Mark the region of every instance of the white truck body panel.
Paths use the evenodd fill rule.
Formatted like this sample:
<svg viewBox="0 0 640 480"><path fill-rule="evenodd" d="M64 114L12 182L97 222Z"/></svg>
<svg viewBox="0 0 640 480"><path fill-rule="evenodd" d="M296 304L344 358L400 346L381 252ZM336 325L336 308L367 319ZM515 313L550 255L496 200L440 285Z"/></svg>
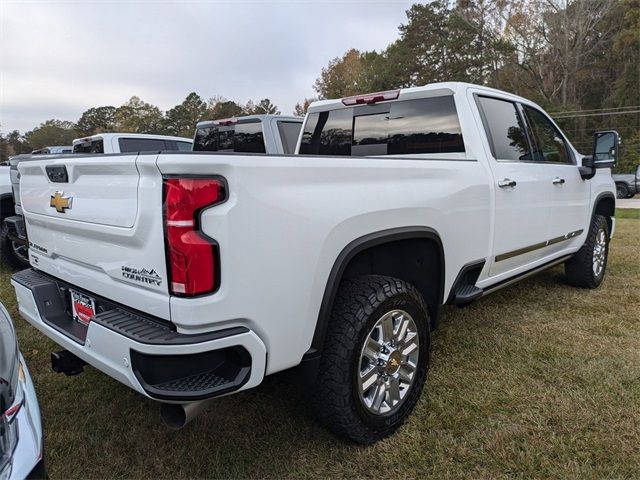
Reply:
<svg viewBox="0 0 640 480"><path fill-rule="evenodd" d="M5 195L10 195L12 191L11 186L10 167L8 166L0 165L0 196Z"/></svg>
<svg viewBox="0 0 640 480"><path fill-rule="evenodd" d="M238 340L253 356L264 354L262 372L252 371L250 385L258 384L261 376L297 366L311 345L325 291L333 265L348 244L374 232L406 227L427 227L437 233L444 249L444 303L462 267L475 261L487 259L476 285L483 289L578 250L585 241L595 199L602 193L615 191L609 170L599 170L589 182L581 179L577 166L495 161L473 95L480 93L536 106L525 99L487 88L463 84L449 83L401 90L399 100L447 95L453 95L464 140L464 153L423 154L372 157L260 155L174 152L107 157L101 163L92 156L93 171L81 155L20 164L24 212L31 243L31 263L34 268L125 306L172 322L179 333L192 334L239 326L247 328L251 334ZM215 294L185 299L169 294L163 227L162 176L223 176L228 185L228 201L204 210L200 218L202 232L219 243L221 283ZM40 321L31 292L15 282L22 314L40 330L73 352L144 394L129 368L121 365L128 340L119 345L117 335L91 323L87 337L110 344L112 349L96 353L91 345L79 345ZM157 285L142 284L122 277L124 266L155 270L162 281ZM59 190L73 198L73 208L62 214L47 205L50 195ZM65 165L71 180L62 186L48 182L45 166ZM340 101L324 101L311 105L310 112L337 105ZM496 258L537 244L543 245L497 262ZM517 180L517 188L501 188L497 184L505 179ZM563 177L563 184L552 183L556 177ZM576 159L582 157L569 145Z"/></svg>

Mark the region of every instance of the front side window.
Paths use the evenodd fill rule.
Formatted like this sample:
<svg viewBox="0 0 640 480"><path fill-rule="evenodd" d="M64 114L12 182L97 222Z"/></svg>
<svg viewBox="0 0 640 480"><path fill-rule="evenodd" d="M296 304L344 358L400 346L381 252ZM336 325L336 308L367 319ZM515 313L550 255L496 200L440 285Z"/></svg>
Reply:
<svg viewBox="0 0 640 480"><path fill-rule="evenodd" d="M192 143L183 141L176 141L177 150L180 151L191 151L192 147Z"/></svg>
<svg viewBox="0 0 640 480"><path fill-rule="evenodd" d="M567 144L559 131L547 117L537 109L524 105L523 109L527 118L535 145L534 152L534 157L536 161L553 163L563 163L572 164L573 162L568 153Z"/></svg>
<svg viewBox="0 0 640 480"><path fill-rule="evenodd" d="M300 150L301 154L367 156L453 153L465 151L462 134L454 101L453 96L443 96L356 107L309 114L304 129Z"/></svg>
<svg viewBox="0 0 640 480"><path fill-rule="evenodd" d="M514 102L488 97L478 96L478 102L481 108L486 135L490 141L494 157L498 160L518 161L523 160L532 160L524 126Z"/></svg>

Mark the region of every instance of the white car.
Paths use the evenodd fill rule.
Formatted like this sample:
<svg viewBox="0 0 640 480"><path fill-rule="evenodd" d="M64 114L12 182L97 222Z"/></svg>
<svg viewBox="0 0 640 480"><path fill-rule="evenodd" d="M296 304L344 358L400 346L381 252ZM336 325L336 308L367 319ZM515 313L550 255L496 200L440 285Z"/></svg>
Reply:
<svg viewBox="0 0 640 480"><path fill-rule="evenodd" d="M29 233L31 269L14 275L13 280L22 316L69 352L146 396L164 403L164 418L174 426L183 425L214 397L255 387L265 376L296 367L311 385L314 410L329 428L355 441L368 444L393 433L411 412L423 389L430 360L431 334L444 304L467 305L478 298L549 267L563 263L570 284L595 289L604 279L609 241L615 226L615 188L609 171L617 156L616 132L598 133L594 157L582 157L541 107L521 97L485 87L460 83L444 83L312 103L305 120L295 155L211 152L145 153L94 158L69 156L19 164L23 207Z"/></svg>
<svg viewBox="0 0 640 480"><path fill-rule="evenodd" d="M26 364L19 350L16 337L10 317L4 306L0 302L0 480L32 478L46 478L44 463L44 449L42 425L39 407L33 383Z"/></svg>

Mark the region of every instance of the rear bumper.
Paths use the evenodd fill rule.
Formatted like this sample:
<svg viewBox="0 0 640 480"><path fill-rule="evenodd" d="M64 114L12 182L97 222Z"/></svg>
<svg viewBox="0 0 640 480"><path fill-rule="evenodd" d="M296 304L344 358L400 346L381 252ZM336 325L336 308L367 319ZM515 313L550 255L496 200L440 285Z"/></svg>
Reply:
<svg viewBox="0 0 640 480"><path fill-rule="evenodd" d="M169 324L97 297L96 304L99 310L87 327L71 318L68 296L68 287L83 290L31 269L16 273L12 279L18 301L20 314L31 324L64 348L103 372L148 397L166 402L179 403L206 399L254 387L263 380L266 364L266 347L254 332L244 327L234 327L203 334L189 335L177 333Z"/></svg>

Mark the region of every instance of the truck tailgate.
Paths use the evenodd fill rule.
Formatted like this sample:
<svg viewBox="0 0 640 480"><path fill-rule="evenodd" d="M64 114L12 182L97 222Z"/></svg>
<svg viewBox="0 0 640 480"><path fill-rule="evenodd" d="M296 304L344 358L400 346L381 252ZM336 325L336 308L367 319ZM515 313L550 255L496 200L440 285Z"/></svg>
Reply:
<svg viewBox="0 0 640 480"><path fill-rule="evenodd" d="M135 162L135 156L127 156L102 158L86 157L71 160L67 159L54 160L44 164L40 162L23 162L21 169L21 189L22 205L25 212L57 218L62 214L65 219L91 223L121 227L132 227L137 214L137 193L139 177ZM55 184L49 177L48 172L61 174L66 171L67 180ZM56 201L60 203L59 209L51 206ZM51 199L58 191L57 200Z"/></svg>
<svg viewBox="0 0 640 480"><path fill-rule="evenodd" d="M54 160L26 162L19 165L21 176L21 196L29 240L31 264L38 269L73 285L133 308L170 321L162 211L162 178L155 164L157 155L132 155L94 157L61 157ZM58 176L66 169L67 178ZM47 170L54 172L52 181ZM138 208L142 204L149 208Z"/></svg>

